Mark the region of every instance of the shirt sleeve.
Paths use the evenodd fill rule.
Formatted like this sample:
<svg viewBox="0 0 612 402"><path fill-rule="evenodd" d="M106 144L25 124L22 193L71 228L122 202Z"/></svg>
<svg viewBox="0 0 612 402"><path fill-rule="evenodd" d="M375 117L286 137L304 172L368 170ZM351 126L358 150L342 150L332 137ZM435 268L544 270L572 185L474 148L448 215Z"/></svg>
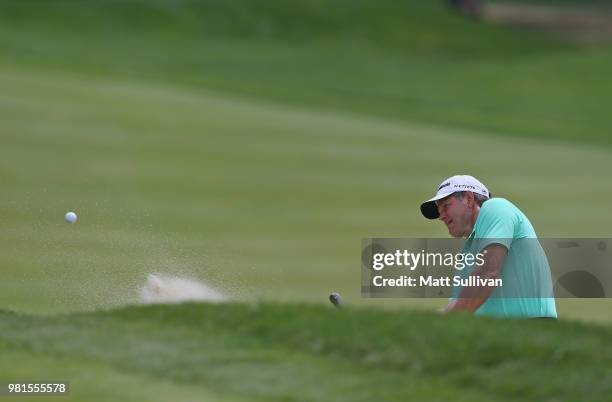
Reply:
<svg viewBox="0 0 612 402"><path fill-rule="evenodd" d="M502 202L495 202L495 200L486 201L481 210L478 218L479 222L478 230L475 234L475 239L478 245L478 250L481 251L488 246L492 244L501 244L509 250L511 246L513 238L515 237L515 230L519 222L519 217L514 211Z"/></svg>

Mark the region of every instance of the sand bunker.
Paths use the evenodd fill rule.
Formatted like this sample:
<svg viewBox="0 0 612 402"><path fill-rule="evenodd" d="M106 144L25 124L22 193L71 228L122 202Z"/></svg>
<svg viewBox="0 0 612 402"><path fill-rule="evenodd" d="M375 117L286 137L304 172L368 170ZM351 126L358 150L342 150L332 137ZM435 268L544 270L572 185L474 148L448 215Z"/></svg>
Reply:
<svg viewBox="0 0 612 402"><path fill-rule="evenodd" d="M192 279L168 275L156 274L149 274L145 283L140 289L140 302L145 304L160 303L177 303L189 301L223 302L227 300L226 296L206 284L196 280Z"/></svg>

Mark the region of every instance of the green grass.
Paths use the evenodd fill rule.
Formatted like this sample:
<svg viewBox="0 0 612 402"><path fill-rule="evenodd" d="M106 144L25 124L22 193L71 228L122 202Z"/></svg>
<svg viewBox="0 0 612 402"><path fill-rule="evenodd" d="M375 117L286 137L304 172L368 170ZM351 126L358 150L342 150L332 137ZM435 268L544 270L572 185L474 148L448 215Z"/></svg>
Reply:
<svg viewBox="0 0 612 402"><path fill-rule="evenodd" d="M609 236L611 232L609 169L611 165L609 95L610 47L582 47L537 34L481 24L454 16L439 2L294 1L34 1L0 2L0 172L3 198L0 207L0 380L69 379L72 383L71 401L202 401L402 400L437 401L604 401L610 393L610 303L606 300L558 300L561 322L497 321L460 316L443 317L407 309L440 307L444 300L376 300L360 298L359 247L363 236L448 236L440 223L423 220L417 207L445 176L467 172L480 178L496 195L510 198L529 216L540 236ZM137 302L137 290L152 272L186 275L208 282L237 301L264 300L264 304L195 305L97 310ZM329 291L339 291L354 309L339 311L296 302L325 302ZM68 209L80 214L75 226L62 221ZM568 322L570 318L607 323L602 327Z"/></svg>
<svg viewBox="0 0 612 402"><path fill-rule="evenodd" d="M571 6L578 6L586 8L597 7L602 7L605 11L606 7L609 11L611 5L609 0L485 0L485 2L490 3L527 3L550 6L554 7Z"/></svg>
<svg viewBox="0 0 612 402"><path fill-rule="evenodd" d="M139 401L167 400L168 392L174 392L172 400L293 401L331 400L336 401L390 401L412 399L423 401L516 401L520 400L565 401L579 400L606 401L611 391L608 344L612 341L610 329L544 321L495 321L463 316L440 317L429 313L346 309L339 311L326 306L265 304L217 306L190 304L177 306L126 308L114 311L44 317L22 315L6 312L0 314L0 369L10 369L12 379L52 373L71 382L71 396L60 400L89 401L116 399Z"/></svg>
<svg viewBox="0 0 612 402"><path fill-rule="evenodd" d="M164 272L188 275L208 281L236 298L323 301L331 290L341 291L350 302L359 302L359 246L362 236L447 236L442 224L424 220L417 207L443 178L456 172L471 172L488 184L494 193L513 200L527 213L541 236L606 236L612 224L607 205L612 189L605 185L612 154L606 149L473 135L469 132L443 127L425 126L310 109L301 109L215 94L69 74L4 66L0 68L0 115L5 135L0 138L0 158L5 198L0 211L4 229L0 232L2 305L6 308L41 312L74 310L134 302L147 273ZM74 208L81 219L73 226L63 223L63 213ZM604 304L587 313L607 320ZM572 316L584 314L571 308Z"/></svg>
<svg viewBox="0 0 612 402"><path fill-rule="evenodd" d="M441 1L425 2L393 0L378 1L375 6L366 1L246 1L119 1L0 2L0 60L21 65L43 65L54 69L142 80L156 80L196 88L205 88L291 104L475 129L486 135L518 135L611 145L607 132L611 124L607 105L612 86L608 73L612 64L609 46L584 48L539 34L472 21L452 14Z"/></svg>

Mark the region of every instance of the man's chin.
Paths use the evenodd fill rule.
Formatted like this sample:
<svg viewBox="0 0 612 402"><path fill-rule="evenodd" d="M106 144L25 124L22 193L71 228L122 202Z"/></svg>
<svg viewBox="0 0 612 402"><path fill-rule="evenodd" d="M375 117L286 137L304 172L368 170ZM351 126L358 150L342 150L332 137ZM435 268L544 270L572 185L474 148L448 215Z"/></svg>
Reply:
<svg viewBox="0 0 612 402"><path fill-rule="evenodd" d="M463 237L462 234L454 233L450 230L449 231L449 235L453 237L454 238L459 238Z"/></svg>

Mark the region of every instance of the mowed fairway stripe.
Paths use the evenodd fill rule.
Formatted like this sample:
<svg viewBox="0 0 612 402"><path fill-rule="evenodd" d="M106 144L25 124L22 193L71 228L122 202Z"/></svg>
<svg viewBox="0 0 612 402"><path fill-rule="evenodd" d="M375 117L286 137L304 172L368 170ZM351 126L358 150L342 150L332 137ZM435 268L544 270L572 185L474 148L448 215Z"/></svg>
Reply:
<svg viewBox="0 0 612 402"><path fill-rule="evenodd" d="M3 64L0 68L0 117L3 121L0 139L0 163L6 202L0 208L2 222L0 270L9 281L0 283L4 307L32 311L78 310L91 305L117 304L134 298L137 286L149 271L185 272L252 296L285 300L324 300L328 291L339 290L350 303L359 300L358 250L360 239L367 236L447 236L441 224L423 220L417 206L445 176L470 172L487 184L494 194L514 200L532 220L541 236L590 236L610 234L612 218L608 212L612 190L607 177L612 160L612 150L573 144L487 136L445 127L424 126L315 109L302 109L203 91L39 70L26 70ZM69 208L79 211L80 221L71 227L61 220ZM34 282L37 288L36 297L29 296Z"/></svg>

